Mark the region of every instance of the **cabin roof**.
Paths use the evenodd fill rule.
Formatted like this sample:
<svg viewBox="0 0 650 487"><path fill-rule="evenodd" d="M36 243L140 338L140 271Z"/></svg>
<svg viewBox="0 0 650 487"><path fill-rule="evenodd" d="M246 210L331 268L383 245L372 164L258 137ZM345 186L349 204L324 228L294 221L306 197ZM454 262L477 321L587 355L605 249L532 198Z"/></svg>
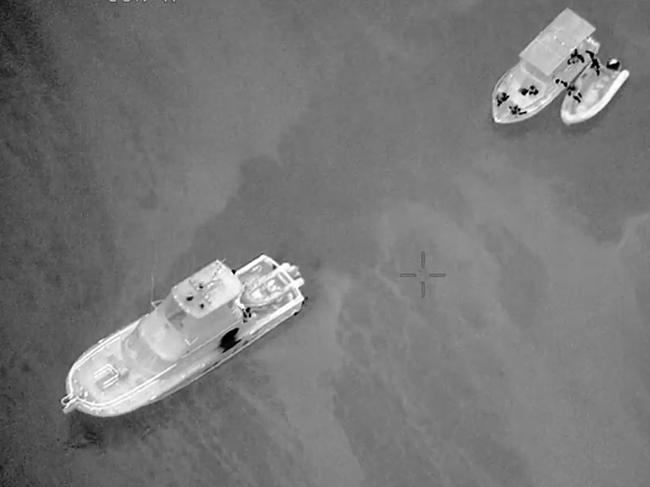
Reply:
<svg viewBox="0 0 650 487"><path fill-rule="evenodd" d="M568 8L563 11L520 53L520 59L535 67L546 76L550 77L568 57L575 48L595 31L595 27L570 9Z"/></svg>
<svg viewBox="0 0 650 487"><path fill-rule="evenodd" d="M174 298L182 309L190 315L196 318L201 318L238 297L242 290L242 283L232 270L223 263L217 260L203 268L173 287L172 292Z"/></svg>

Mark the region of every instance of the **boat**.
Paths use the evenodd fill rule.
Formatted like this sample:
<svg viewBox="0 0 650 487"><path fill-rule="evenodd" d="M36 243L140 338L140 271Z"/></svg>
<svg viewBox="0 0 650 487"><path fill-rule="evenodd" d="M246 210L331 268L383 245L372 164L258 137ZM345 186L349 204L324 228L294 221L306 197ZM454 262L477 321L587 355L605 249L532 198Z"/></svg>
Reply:
<svg viewBox="0 0 650 487"><path fill-rule="evenodd" d="M600 43L592 37L595 27L570 9L566 8L545 29L540 32L520 54L518 63L504 74L496 84L492 94L492 110L493 120L500 125L528 120L549 105L589 64L587 51L597 54L600 48Z"/></svg>
<svg viewBox="0 0 650 487"><path fill-rule="evenodd" d="M603 66L597 57L593 56L592 65L581 74L569 88L561 107L561 119L566 125L570 125L584 122L592 118L602 111L610 102L629 77L629 71L622 68L621 62L614 58L611 59Z"/></svg>
<svg viewBox="0 0 650 487"><path fill-rule="evenodd" d="M119 416L161 400L188 385L233 357L294 315L301 311L307 298L301 292L304 281L297 266L286 263L280 264L263 254L236 271L232 270L223 261L215 260L173 287L165 299L152 303L153 310L98 342L79 357L72 366L66 378L66 395L61 400L62 411L67 414L76 410L92 416L107 417Z"/></svg>

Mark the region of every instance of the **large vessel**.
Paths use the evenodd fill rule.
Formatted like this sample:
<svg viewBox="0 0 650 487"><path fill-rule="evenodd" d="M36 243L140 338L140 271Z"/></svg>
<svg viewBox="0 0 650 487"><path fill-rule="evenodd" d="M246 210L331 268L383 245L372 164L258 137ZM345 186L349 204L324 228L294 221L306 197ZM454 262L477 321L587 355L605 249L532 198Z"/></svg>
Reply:
<svg viewBox="0 0 650 487"><path fill-rule="evenodd" d="M567 94L562 104L561 111L561 119L566 125L570 125L587 121L595 116L606 107L628 78L630 74L628 70L622 68L621 63L613 57L603 67L596 56L592 56L592 65L583 72L567 90Z"/></svg>
<svg viewBox="0 0 650 487"><path fill-rule="evenodd" d="M589 64L587 51L597 54L600 48L600 43L590 36L595 32L595 27L567 7L519 54L520 61L500 78L495 87L492 96L492 111L494 122L502 124L518 122L531 118L549 105Z"/></svg>
<svg viewBox="0 0 650 487"><path fill-rule="evenodd" d="M102 340L85 352L72 366L66 380L67 395L60 401L65 414L76 410L95 416L119 416L160 400L186 386L232 357L302 309L306 299L301 292L304 281L297 267L287 263L280 265L268 256L261 255L237 271L233 271L222 262L216 260L175 286L164 300L154 304L154 310Z"/></svg>

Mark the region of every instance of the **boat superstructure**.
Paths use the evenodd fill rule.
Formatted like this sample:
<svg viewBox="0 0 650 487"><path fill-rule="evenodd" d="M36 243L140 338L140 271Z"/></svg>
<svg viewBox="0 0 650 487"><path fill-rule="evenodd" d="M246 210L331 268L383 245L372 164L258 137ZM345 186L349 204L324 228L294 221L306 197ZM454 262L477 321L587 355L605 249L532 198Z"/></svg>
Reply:
<svg viewBox="0 0 650 487"><path fill-rule="evenodd" d="M597 53L601 44L592 37L595 27L570 9L563 10L520 54L518 64L506 72L496 84L492 94L492 111L494 122L502 124L518 122L531 118L549 105L589 64L588 52Z"/></svg>
<svg viewBox="0 0 650 487"><path fill-rule="evenodd" d="M305 284L298 267L287 263L279 264L264 254L235 272L218 259L173 287L168 296L156 305L152 311L100 341L80 356L70 369L66 382L67 394L61 401L65 414L77 410L96 416L119 416L159 400L186 386L223 363L301 310L306 299L300 289Z"/></svg>

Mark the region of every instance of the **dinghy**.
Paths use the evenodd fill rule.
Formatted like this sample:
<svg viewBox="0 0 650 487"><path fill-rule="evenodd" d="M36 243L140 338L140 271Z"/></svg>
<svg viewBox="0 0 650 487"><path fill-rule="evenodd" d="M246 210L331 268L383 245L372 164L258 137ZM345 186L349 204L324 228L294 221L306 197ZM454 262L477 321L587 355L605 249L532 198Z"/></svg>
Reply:
<svg viewBox="0 0 650 487"><path fill-rule="evenodd" d="M561 111L562 121L567 125L571 125L584 122L592 118L602 111L610 102L626 81L630 74L628 70L622 68L620 61L614 58L609 60L603 67L597 57L593 54L591 66L583 72L567 90L567 94L562 104Z"/></svg>

